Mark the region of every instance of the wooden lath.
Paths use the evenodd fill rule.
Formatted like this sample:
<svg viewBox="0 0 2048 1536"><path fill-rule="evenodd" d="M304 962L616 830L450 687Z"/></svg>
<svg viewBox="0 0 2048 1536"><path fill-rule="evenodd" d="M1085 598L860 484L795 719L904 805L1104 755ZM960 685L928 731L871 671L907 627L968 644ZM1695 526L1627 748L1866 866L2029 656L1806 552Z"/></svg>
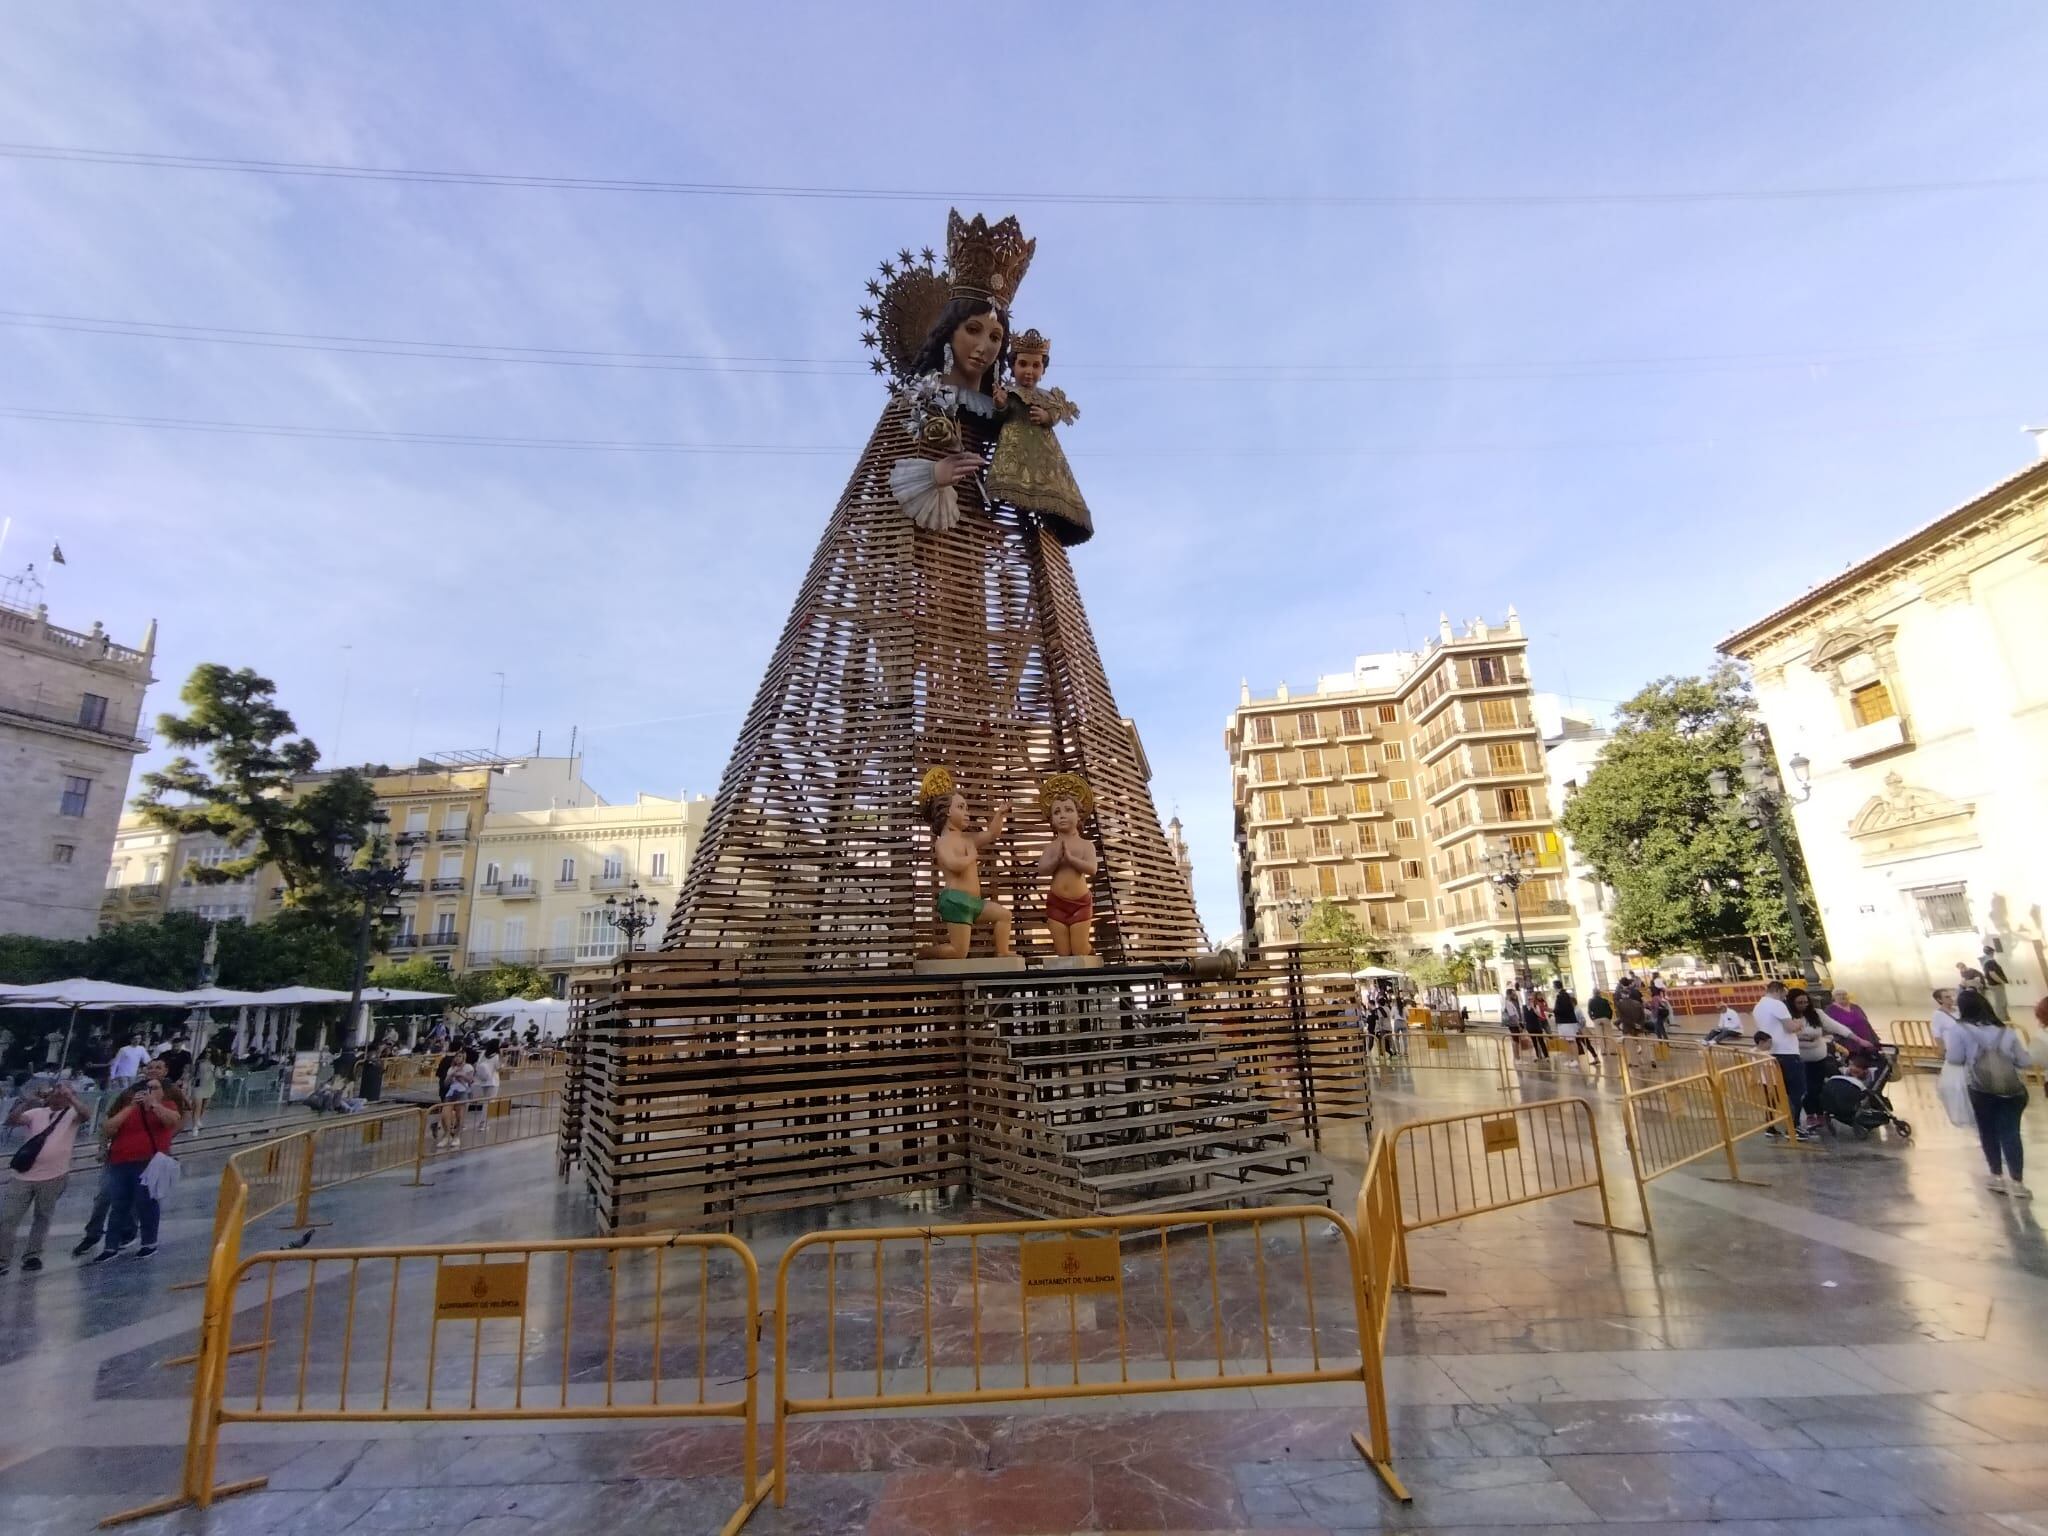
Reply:
<svg viewBox="0 0 2048 1536"><path fill-rule="evenodd" d="M1010 833L983 859L984 892L1017 913L1020 951L1050 954L1036 856L1045 835L1036 800L1038 782L1056 770L1087 775L1098 800L1097 948L1110 962L1166 962L1193 954L1203 942L1185 877L1167 846L1134 741L1114 701L1064 549L1026 512L982 505L971 483L959 487L964 519L944 534L916 529L888 491L889 468L913 452L903 406L884 410L817 548L743 727L667 931L668 947L721 951L751 973L902 970L937 936L928 836L915 799L924 768L951 766L981 818L998 802L1010 810ZM969 441L986 451L993 442L973 417L966 418Z"/></svg>

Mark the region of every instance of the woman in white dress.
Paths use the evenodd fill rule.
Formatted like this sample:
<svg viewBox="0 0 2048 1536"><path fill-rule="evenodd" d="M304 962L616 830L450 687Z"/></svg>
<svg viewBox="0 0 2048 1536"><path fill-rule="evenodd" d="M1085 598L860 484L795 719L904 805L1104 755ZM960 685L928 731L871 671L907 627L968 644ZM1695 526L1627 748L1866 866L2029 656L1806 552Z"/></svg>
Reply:
<svg viewBox="0 0 2048 1536"><path fill-rule="evenodd" d="M1944 1049L1944 1060L1937 1079L1937 1095L1947 1116L1956 1127L1966 1129L1975 1127L1975 1117L1968 1095L1967 1076L1968 1040L1956 1015L1956 995L1953 989L1942 988L1932 994L1934 1005L1930 1027L1933 1040Z"/></svg>

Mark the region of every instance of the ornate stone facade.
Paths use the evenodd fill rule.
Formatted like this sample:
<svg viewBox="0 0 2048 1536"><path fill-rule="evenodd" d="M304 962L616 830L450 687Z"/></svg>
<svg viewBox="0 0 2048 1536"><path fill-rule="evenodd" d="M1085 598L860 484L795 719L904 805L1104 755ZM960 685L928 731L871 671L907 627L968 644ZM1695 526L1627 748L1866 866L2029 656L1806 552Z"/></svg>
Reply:
<svg viewBox="0 0 2048 1536"><path fill-rule="evenodd" d="M1811 764L1811 796L1794 811L1833 956L1836 983L1855 992L1876 1017L1926 1017L1932 987L1954 983L1958 961L1976 962L1986 939L1999 944L2015 1013L2042 995L2048 876L2039 856L2048 839L2048 461L2044 459L1722 643L1722 650L1750 664L1761 709L1783 761L1802 754Z"/></svg>

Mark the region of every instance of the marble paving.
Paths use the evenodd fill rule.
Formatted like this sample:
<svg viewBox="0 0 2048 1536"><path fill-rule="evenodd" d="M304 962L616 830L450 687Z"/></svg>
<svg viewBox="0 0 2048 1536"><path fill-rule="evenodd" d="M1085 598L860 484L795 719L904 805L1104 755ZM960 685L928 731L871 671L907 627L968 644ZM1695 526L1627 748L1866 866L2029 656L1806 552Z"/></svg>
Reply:
<svg viewBox="0 0 2048 1536"><path fill-rule="evenodd" d="M1767 1188L1715 1184L1702 1164L1655 1186L1656 1246L1574 1226L1590 1195L1480 1218L1413 1238L1414 1278L1448 1294L1396 1299L1386 1368L1396 1460L1415 1502L1394 1505L1350 1445L1365 1409L1357 1386L1334 1383L800 1418L791 1428L789 1503L761 1508L746 1529L766 1533L1308 1532L1645 1525L1734 1536L1900 1536L1929 1532L2048 1536L2048 1249L2035 1211L1983 1190L1974 1139L1946 1125L1923 1079L1899 1094L1918 1140L1831 1141L1812 1154L1745 1143L1745 1165ZM878 1281L866 1251L793 1273L789 1323L791 1390L820 1396L898 1384L995 1382L1112 1377L1147 1377L1203 1359L1301 1369L1356 1344L1336 1254L1321 1234L1287 1229L1176 1247L1163 1263L1128 1263L1124 1302L1035 1303L1024 1341L1014 1249L890 1251ZM483 1536L562 1530L717 1531L740 1500L744 1434L734 1421L558 1421L232 1425L219 1475L270 1477L266 1490L130 1527L143 1533L441 1531ZM236 1339L268 1336L271 1352L237 1357L230 1393L294 1392L303 1347L309 1403L372 1387L401 1404L449 1394L620 1402L734 1392L744 1373L746 1307L732 1275L669 1258L658 1274L648 1260L534 1271L528 1324L426 1326L428 1274L359 1278L355 1330L345 1350L344 1265L280 1270L267 1327L252 1295L238 1314ZM0 1279L0 1533L74 1533L176 1485L189 1374L160 1363L191 1345L197 1293L166 1288L200 1273L210 1182L197 1170L167 1217L158 1257L87 1268L68 1258L91 1192L83 1178L66 1195L45 1273ZM585 1208L541 1142L486 1152L437 1169L430 1189L374 1180L323 1198L313 1247L588 1234ZM1446 1073L1381 1094L1383 1120L1501 1103L1485 1081ZM922 1200L834 1213L834 1226L961 1218L966 1208ZM1340 1129L1324 1145L1346 1211L1364 1164L1361 1138ZM801 1219L748 1231L768 1286ZM772 1329L761 1340L762 1414L770 1396ZM657 1292L669 1321L657 1346L650 1324ZM1610 1167L1626 1168L1617 1128L1609 1125ZM1619 1215L1635 1216L1633 1187L1620 1183Z"/></svg>

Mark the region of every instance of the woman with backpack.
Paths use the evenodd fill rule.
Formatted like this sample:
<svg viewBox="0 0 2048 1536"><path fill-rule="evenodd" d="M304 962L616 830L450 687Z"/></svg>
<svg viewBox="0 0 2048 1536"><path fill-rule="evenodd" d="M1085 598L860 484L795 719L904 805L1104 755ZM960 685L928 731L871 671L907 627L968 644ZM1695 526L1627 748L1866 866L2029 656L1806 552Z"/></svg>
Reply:
<svg viewBox="0 0 2048 1536"><path fill-rule="evenodd" d="M1998 1020L1981 994L1963 991L1958 1000L1959 1023L1952 1032L1961 1039L1968 1094L1990 1175L1988 1185L1992 1192L2020 1199L2032 1198L2023 1178L2024 1158L2020 1129L2029 1094L2020 1072L2032 1061L2016 1030Z"/></svg>

